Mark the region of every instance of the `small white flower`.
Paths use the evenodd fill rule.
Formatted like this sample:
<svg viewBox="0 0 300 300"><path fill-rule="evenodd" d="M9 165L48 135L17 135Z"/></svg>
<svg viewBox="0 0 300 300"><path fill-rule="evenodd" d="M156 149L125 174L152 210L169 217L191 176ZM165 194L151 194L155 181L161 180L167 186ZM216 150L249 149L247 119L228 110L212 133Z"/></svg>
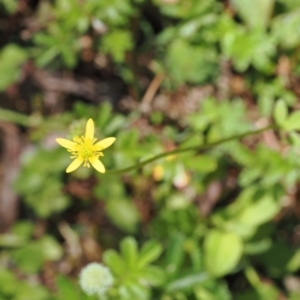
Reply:
<svg viewBox="0 0 300 300"><path fill-rule="evenodd" d="M107 290L112 286L113 282L113 278L109 269L109 268L106 267L99 263L94 262L89 264L81 270L80 274L79 275L79 283L83 291L89 295L94 295L96 294L100 296L106 293Z"/></svg>

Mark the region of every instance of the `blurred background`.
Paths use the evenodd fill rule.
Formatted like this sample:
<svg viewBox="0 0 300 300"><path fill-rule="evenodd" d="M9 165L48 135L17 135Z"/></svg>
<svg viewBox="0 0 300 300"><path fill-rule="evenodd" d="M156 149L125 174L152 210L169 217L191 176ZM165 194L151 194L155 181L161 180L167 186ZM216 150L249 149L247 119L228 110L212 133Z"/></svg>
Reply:
<svg viewBox="0 0 300 300"><path fill-rule="evenodd" d="M300 0L0 0L0 300L231 300L300 300L300 206L299 202L300 156L300 115L296 112L300 107ZM94 170L82 167L69 175L64 172L70 162L69 153L55 142L56 137L71 138L84 133L87 119L92 118L95 123L95 135L99 140L113 135L117 139L114 145L105 151L102 160L108 170L121 169L175 148L201 145L267 126L286 119L285 112L291 114L283 130L267 130L259 134L221 144L204 152L192 151L161 158L139 169L116 175L98 173ZM78 286L78 274L89 262L101 262L108 267L114 278L114 285L100 297L86 295Z"/></svg>

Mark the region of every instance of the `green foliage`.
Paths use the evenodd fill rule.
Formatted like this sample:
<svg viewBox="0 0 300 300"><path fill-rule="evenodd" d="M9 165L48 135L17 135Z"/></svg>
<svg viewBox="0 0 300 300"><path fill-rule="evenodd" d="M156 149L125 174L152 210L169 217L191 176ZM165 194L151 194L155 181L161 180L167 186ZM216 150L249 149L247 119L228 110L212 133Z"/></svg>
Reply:
<svg viewBox="0 0 300 300"><path fill-rule="evenodd" d="M275 106L274 113L274 117L275 121L278 126L282 126L285 122L287 118L288 112L287 106L283 100L279 100L276 104Z"/></svg>
<svg viewBox="0 0 300 300"><path fill-rule="evenodd" d="M233 5L234 7L243 19L248 26L253 29L266 29L271 16L275 0L260 1L258 0L253 1L249 0L232 0ZM248 12L251 11L251 13Z"/></svg>
<svg viewBox="0 0 300 300"><path fill-rule="evenodd" d="M283 124L283 128L288 131L297 130L299 130L300 128L300 123L299 119L300 115L299 111L292 113L285 121Z"/></svg>
<svg viewBox="0 0 300 300"><path fill-rule="evenodd" d="M281 47L289 49L293 49L297 44L298 46L299 38L299 33L294 29L298 28L299 24L299 20L300 12L299 8L294 10L293 10L279 16L275 17L272 23L272 33L276 38L278 41Z"/></svg>
<svg viewBox="0 0 300 300"><path fill-rule="evenodd" d="M47 65L59 56L66 67L71 68L75 67L77 60L77 53L79 49L79 45L77 39L76 41L76 36L70 34L63 26L57 26L57 24L53 24L48 26L48 32L44 33L39 33L35 35L34 40L35 43L39 49L39 53L36 59L36 63L38 67L43 67Z"/></svg>
<svg viewBox="0 0 300 300"><path fill-rule="evenodd" d="M222 47L225 55L233 60L234 67L240 72L246 71L252 64L257 69L268 74L272 73L274 70L274 66L271 59L274 55L276 51L275 45L273 37L266 34L265 32L256 30L250 31L243 26L232 23L233 21L226 18L220 26L222 26L220 30L222 33ZM223 29L222 27L227 27L227 29Z"/></svg>
<svg viewBox="0 0 300 300"><path fill-rule="evenodd" d="M83 293L75 282L73 282L67 277L61 275L59 276L58 276L56 281L57 285L57 292L55 298L54 296L54 300L74 299L75 300L96 300L97 298L98 297L89 296Z"/></svg>
<svg viewBox="0 0 300 300"><path fill-rule="evenodd" d="M299 0L252 0L210 1L188 0L173 1L161 0L81 0L32 1L14 1L0 0L0 6L6 10L1 19L3 39L0 55L0 89L3 93L0 102L21 111L17 112L0 109L0 121L13 122L21 126L20 134L28 146L21 148L20 166L12 188L20 200L19 218L9 229L0 233L0 299L19 300L96 300L80 291L77 275L89 261L102 261L114 276L114 283L101 300L177 300L284 299L295 300L300 298L299 285L300 256L298 235L300 162L299 158L300 140L299 84L300 64L300 19ZM89 117L95 121L95 135L99 140L111 136L116 137L116 143L100 158L108 171L104 175L83 167L68 175L64 172L70 161L68 153L54 142L57 137L73 138L84 133L86 121ZM95 88L97 96L82 99L72 89L83 76L91 77L86 90ZM127 94L114 98L117 87L111 77L127 83ZM38 82L35 77L36 68L42 68L49 77ZM179 150L146 164L140 163L174 149ZM61 73L61 86L57 87L50 79ZM0 135L0 160L7 142ZM113 103L101 102L98 91L103 92ZM136 164L140 167L124 172L113 172ZM0 175L6 175L5 165L1 160ZM251 134L264 126L268 129L255 135ZM65 95L70 88L75 94Z"/></svg>
<svg viewBox="0 0 300 300"><path fill-rule="evenodd" d="M63 152L59 149L47 150L41 149L39 150L35 149L30 152L28 152L24 162L24 170L16 181L15 183L15 187L18 192L23 195L26 202L35 212L39 216L45 218L53 213L63 211L69 204L69 199L62 191L62 186L60 177L58 176L67 164L67 160ZM60 163L53 167L53 161L60 162ZM37 165L41 172L36 174ZM49 159L45 160L45 155Z"/></svg>
<svg viewBox="0 0 300 300"><path fill-rule="evenodd" d="M255 233L258 227L270 220L279 212L281 205L277 195L272 195L272 190L260 190L253 186L250 186L241 193L234 203L230 205L225 209L216 213L213 217L213 221L219 228L223 228L236 233L246 239L251 238Z"/></svg>
<svg viewBox="0 0 300 300"><path fill-rule="evenodd" d="M0 236L0 243L2 247L13 247L12 254L12 259L15 265L23 272L29 274L33 274L41 270L44 263L50 261L55 261L59 260L62 256L62 249L54 237L49 235L45 235L41 238L35 241L32 237L34 228L32 223L26 222L20 222L16 223L12 229L12 233L6 234Z"/></svg>
<svg viewBox="0 0 300 300"><path fill-rule="evenodd" d="M208 232L205 239L204 248L205 262L208 272L214 276L222 276L232 270L237 264L242 254L243 250L243 244L241 238L237 234L231 233L226 233L213 229Z"/></svg>
<svg viewBox="0 0 300 300"><path fill-rule="evenodd" d="M266 83L260 81L255 84L255 89L258 99L258 105L261 113L266 116L270 116L272 112L273 107L276 100L281 99L289 106L291 106L296 103L296 98L295 94L291 91L286 89L284 85L285 85L284 81L277 78L271 82Z"/></svg>
<svg viewBox="0 0 300 300"><path fill-rule="evenodd" d="M251 259L251 255L256 255L256 259L268 269L271 277L281 276L278 270L284 265L284 273L291 274L300 268L299 253L291 249L283 263L279 260L277 270L275 264L277 251L275 245L264 232L264 226L270 226L274 218L280 211L283 205L284 187L293 186L300 174L297 167L296 146L291 147L289 155L281 156L278 152L261 145L252 150L247 149L241 142L233 141L220 146L219 149L196 155L187 153L160 160L146 167L142 173L133 172L130 178L132 192L138 199L147 187L156 167L163 171L161 177L152 177L161 182L153 192L153 198L159 211L145 233L148 241L139 250L137 240L132 237L125 238L120 244L120 254L115 250L106 250L103 255L104 263L109 267L115 278L115 284L107 294L107 299L151 299L157 296L173 299L184 296L188 299L230 299L230 293L223 279L227 274L237 272L244 268L243 261ZM114 148L103 160L108 170L136 163L138 160L149 157L149 151L153 153L150 157L162 151L158 136L153 133L141 138L137 129L129 128L140 117L135 113L126 117L113 113L110 105L104 104L96 110L89 106L78 104L74 108L75 122L69 127L72 135L81 134L84 130L84 116L93 116L97 128L101 128L101 132L95 134L100 138L111 135L116 136L118 142ZM183 120L188 127L184 134L173 130L167 131L170 139L182 140L182 148L204 143L205 139L211 142L247 131L250 127L250 122L242 118L246 113L244 103L238 100L229 103L207 98L199 110ZM45 201L29 202L37 196L47 194L48 189L47 184L55 188L55 192L63 193L61 185L56 185L49 178L57 178L57 182L61 182L62 175L68 162L65 153L56 147L50 150L44 150L41 146L23 158L24 166L16 183L17 190L23 194L25 202L41 217L46 218L56 212L66 210L67 206L56 207L54 201ZM104 204L104 211L112 225L124 232L134 234L141 233L140 225L142 221L140 213L135 204L128 196L122 178L108 174L104 176L96 174L99 182L92 191L93 195ZM15 247L11 257L20 270L26 273L34 273L40 270L45 261L61 259L61 250L49 236L35 241L31 240L32 228L30 224L17 226L10 238L2 236L2 245ZM228 162L223 161L224 154L229 156L242 167L239 179L242 189L237 196L231 199L231 203L214 211L207 220L203 219L193 203L193 196L206 190L211 181L221 178ZM279 101L274 109L274 117L278 125L284 130L297 127L284 127L296 120L297 112L289 114L286 105L283 101ZM84 180L90 176L91 170L80 168L68 180ZM57 283L61 286L57 298L74 292L71 283ZM188 185L190 194L183 194L173 188L174 184L181 189ZM103 239L108 238L104 231ZM254 293L265 293L260 290ZM47 124L55 124L49 120ZM34 257L33 261L27 257Z"/></svg>
<svg viewBox="0 0 300 300"><path fill-rule="evenodd" d="M136 240L131 237L127 237L121 241L121 255L113 250L107 250L103 255L104 262L105 262L112 272L115 278L115 284L111 291L112 299L118 298L127 299L131 299L135 298L142 299L149 299L150 292L149 287L152 286L160 286L164 281L164 273L163 269L157 266L151 265L151 263L157 259L161 255L162 248L159 243L151 240L144 244L139 252Z"/></svg>
<svg viewBox="0 0 300 300"><path fill-rule="evenodd" d="M13 44L8 44L10 45L5 46L0 53L0 62L1 66L0 71L0 91L2 91L15 82L20 79L21 73L20 66L27 60L27 54L25 50L17 45Z"/></svg>
<svg viewBox="0 0 300 300"><path fill-rule="evenodd" d="M17 0L1 0L0 3L0 8L2 5L9 14L13 14L17 9Z"/></svg>
<svg viewBox="0 0 300 300"><path fill-rule="evenodd" d="M17 277L13 272L7 270L1 269L0 272L0 299L23 300L29 299L36 300L50 300L50 294L48 290L42 286L35 284L31 284L24 281L20 281Z"/></svg>
<svg viewBox="0 0 300 300"><path fill-rule="evenodd" d="M107 202L106 208L106 212L109 217L114 224L121 229L129 232L133 232L136 231L139 220L139 215L135 206L128 199L116 198L115 200L113 199Z"/></svg>
<svg viewBox="0 0 300 300"><path fill-rule="evenodd" d="M104 53L111 53L112 56L116 62L123 62L125 59L125 55L126 51L132 50L133 46L132 41L132 37L129 31L120 30L116 30L114 31L109 33L104 36L102 41L101 42L101 50L102 48Z"/></svg>
<svg viewBox="0 0 300 300"><path fill-rule="evenodd" d="M174 77L174 79L180 83L186 82L195 83L201 83L206 81L211 77L215 76L217 68L216 63L216 56L214 52L212 52L210 48L195 46L191 45L185 41L176 39L173 43L172 42L168 48L166 60L166 65L169 71ZM193 60L189 59L193 56Z"/></svg>

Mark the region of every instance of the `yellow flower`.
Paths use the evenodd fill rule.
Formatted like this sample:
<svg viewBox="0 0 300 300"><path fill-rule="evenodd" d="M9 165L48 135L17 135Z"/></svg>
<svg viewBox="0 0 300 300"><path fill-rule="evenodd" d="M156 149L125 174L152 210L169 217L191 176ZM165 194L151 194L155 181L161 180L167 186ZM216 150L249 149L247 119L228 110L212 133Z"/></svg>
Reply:
<svg viewBox="0 0 300 300"><path fill-rule="evenodd" d="M56 141L59 144L72 154L71 158L75 158L72 162L67 168L66 172L69 173L75 170L84 162L84 166L90 167L90 163L98 172L105 173L105 167L99 159L100 156L103 156L102 150L110 146L117 140L113 137L106 138L96 143L97 138L94 138L94 123L92 119L89 119L86 125L86 129L85 136L76 136L72 141L65 139L61 138L57 138Z"/></svg>

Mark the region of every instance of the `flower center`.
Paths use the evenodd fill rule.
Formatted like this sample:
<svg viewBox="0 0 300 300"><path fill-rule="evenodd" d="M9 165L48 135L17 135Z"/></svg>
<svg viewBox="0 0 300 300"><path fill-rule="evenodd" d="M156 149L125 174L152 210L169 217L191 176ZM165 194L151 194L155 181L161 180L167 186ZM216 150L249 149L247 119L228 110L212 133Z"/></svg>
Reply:
<svg viewBox="0 0 300 300"><path fill-rule="evenodd" d="M71 154L72 154L71 158L75 158L78 157L79 159L84 161L84 166L90 167L89 163L89 159L94 159L100 157L98 156L103 156L103 153L95 146L94 145L94 141L95 143L96 139L93 140L86 138L83 136L80 137L76 136L73 140L75 143L74 150L70 150Z"/></svg>
<svg viewBox="0 0 300 300"><path fill-rule="evenodd" d="M94 152L92 148L92 144L87 141L85 141L85 143L80 147L79 152L79 156L80 154L83 158L88 159L86 158L90 157L94 155Z"/></svg>
<svg viewBox="0 0 300 300"><path fill-rule="evenodd" d="M93 144L91 140L86 138L83 136L81 137L76 137L73 139L76 144L75 146L75 150L72 154L80 157L85 160L86 160L91 157L96 155L96 154L93 148Z"/></svg>

